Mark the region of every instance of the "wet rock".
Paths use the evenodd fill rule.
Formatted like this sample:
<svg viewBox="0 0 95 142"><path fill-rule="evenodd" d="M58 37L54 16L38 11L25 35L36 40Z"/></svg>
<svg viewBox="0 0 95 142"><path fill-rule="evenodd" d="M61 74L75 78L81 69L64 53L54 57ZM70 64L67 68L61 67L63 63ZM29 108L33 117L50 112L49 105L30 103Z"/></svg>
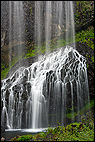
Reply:
<svg viewBox="0 0 95 142"><path fill-rule="evenodd" d="M1 113L2 111L3 105L3 101L1 101Z"/></svg>
<svg viewBox="0 0 95 142"><path fill-rule="evenodd" d="M54 72L51 70L50 69L49 74L52 74Z"/></svg>
<svg viewBox="0 0 95 142"><path fill-rule="evenodd" d="M47 92L47 90L46 79L43 84L43 90L42 91L46 99L48 97Z"/></svg>
<svg viewBox="0 0 95 142"><path fill-rule="evenodd" d="M26 92L27 88L27 83L25 82L23 82L22 86L23 92Z"/></svg>
<svg viewBox="0 0 95 142"><path fill-rule="evenodd" d="M68 83L69 81L69 77L67 75L65 78L65 83Z"/></svg>
<svg viewBox="0 0 95 142"><path fill-rule="evenodd" d="M1 139L3 137L4 139L5 133L5 125L2 125L1 123ZM1 141L3 141L2 139Z"/></svg>
<svg viewBox="0 0 95 142"><path fill-rule="evenodd" d="M16 79L14 75L11 80L11 82L14 82Z"/></svg>
<svg viewBox="0 0 95 142"><path fill-rule="evenodd" d="M36 72L37 68L38 67L34 67L34 72Z"/></svg>
<svg viewBox="0 0 95 142"><path fill-rule="evenodd" d="M13 85L12 91L13 89L14 93L20 92L21 88L19 85L15 85L14 87Z"/></svg>
<svg viewBox="0 0 95 142"><path fill-rule="evenodd" d="M73 53L72 52L68 52L70 53L68 54L70 59L73 57Z"/></svg>
<svg viewBox="0 0 95 142"><path fill-rule="evenodd" d="M5 132L5 128L2 124L1 126L1 133L4 133Z"/></svg>
<svg viewBox="0 0 95 142"><path fill-rule="evenodd" d="M80 76L79 76L81 81L84 82L85 80L85 76L83 70L80 70Z"/></svg>
<svg viewBox="0 0 95 142"><path fill-rule="evenodd" d="M1 88L3 85L3 81L1 81Z"/></svg>
<svg viewBox="0 0 95 142"><path fill-rule="evenodd" d="M61 80L63 81L65 76L66 76L65 68L63 67L61 70Z"/></svg>
<svg viewBox="0 0 95 142"><path fill-rule="evenodd" d="M27 89L29 95L31 91L31 83L27 83Z"/></svg>
<svg viewBox="0 0 95 142"><path fill-rule="evenodd" d="M10 83L10 79L8 79L7 78L6 83Z"/></svg>
<svg viewBox="0 0 95 142"><path fill-rule="evenodd" d="M21 82L22 84L26 82L28 78L29 77L25 76L21 79Z"/></svg>
<svg viewBox="0 0 95 142"><path fill-rule="evenodd" d="M76 48L79 53L84 56L86 60L87 69L88 80L89 88L90 97L93 98L95 94L94 89L94 62L92 62L91 57L93 56L94 58L94 51L91 47L86 45L85 43L77 42L76 44ZM85 61L85 60L83 61L84 63Z"/></svg>
<svg viewBox="0 0 95 142"><path fill-rule="evenodd" d="M24 72L26 77L28 77L28 70L26 68Z"/></svg>
<svg viewBox="0 0 95 142"><path fill-rule="evenodd" d="M9 97L10 93L8 89L7 88L5 97L6 103L7 107L9 103Z"/></svg>
<svg viewBox="0 0 95 142"><path fill-rule="evenodd" d="M22 93L22 100L26 102L28 98L27 92L26 91Z"/></svg>

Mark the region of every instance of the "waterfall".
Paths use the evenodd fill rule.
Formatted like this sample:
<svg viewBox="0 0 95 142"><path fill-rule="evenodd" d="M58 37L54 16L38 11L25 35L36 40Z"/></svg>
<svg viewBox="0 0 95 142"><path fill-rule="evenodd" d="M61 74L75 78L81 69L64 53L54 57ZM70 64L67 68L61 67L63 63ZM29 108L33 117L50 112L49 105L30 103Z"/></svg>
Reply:
<svg viewBox="0 0 95 142"><path fill-rule="evenodd" d="M22 46L24 38L25 33L24 18L23 3L22 1L9 1L9 50L10 48L9 53L9 66L12 65L12 57L13 51L16 52L16 55L19 59L19 56L22 56L24 51L24 46ZM20 64L19 65L20 67Z"/></svg>
<svg viewBox="0 0 95 142"><path fill-rule="evenodd" d="M73 5L72 1L35 1L35 26L34 30L35 34L35 43L38 49L36 50L40 51L40 46L41 48L43 42L45 42L46 48L46 54L42 56L38 56L38 61L34 62L31 66L27 67L21 67L8 77L1 82L1 93L2 115L1 113L2 121L2 125L6 125L6 128L15 129L34 128L32 129L41 128L45 128L49 126L54 127L58 125L58 122L65 126L70 120L70 122L75 121L80 121L80 115L69 120L68 121L67 114L71 112L74 117L74 113L80 114L79 112L86 104L89 100L89 95L88 84L86 63L86 59L75 50L75 33L74 24ZM21 23L24 19L23 14L23 5L22 1L15 1L13 2L9 1L10 10L9 15L10 13L10 18L9 22L10 28L10 35L9 37L11 42L11 38L19 42L19 48L17 48L17 53L22 55L23 50L20 45L24 35L24 24ZM50 52L51 44L52 39L55 39L56 45L54 45L60 47L58 42L60 39L64 39L67 45L53 52ZM69 39L74 44L73 47L69 46ZM11 21L13 20L14 22L13 27ZM9 54L12 54L11 50Z"/></svg>
<svg viewBox="0 0 95 142"><path fill-rule="evenodd" d="M42 24L43 22L41 16L43 11L41 10L44 8L40 8L44 6L41 4L44 4L40 1L35 1L35 43L36 43L38 47L37 46L37 51L40 51L40 49L42 41ZM39 58L39 57L38 56L38 58Z"/></svg>
<svg viewBox="0 0 95 142"><path fill-rule="evenodd" d="M51 39L51 26L52 22L51 24L52 16L52 6L51 8L52 4L51 6L51 1L46 1L46 9L45 22L45 33L46 47L46 53L50 51L49 50L50 46L49 48L50 44L49 43Z"/></svg>
<svg viewBox="0 0 95 142"><path fill-rule="evenodd" d="M79 113L79 110L86 104L89 99L89 93L88 89L86 61L84 57L77 52L76 50L71 47L67 48L67 46L64 51L64 53L62 48L58 51L51 53L47 56L44 55L42 59L37 62L33 63L30 67L24 68L26 67L19 68L13 75L6 79L2 80L2 89L1 87L3 109L2 110L2 117L3 119L5 113L7 122L6 120L7 125L11 128L34 128L41 128L48 127L48 125L52 126L56 126L58 121L59 122L63 124L66 120L66 114L70 111L66 110L70 108L73 110L70 112L75 113L73 112ZM80 121L80 117L78 117L79 119Z"/></svg>
<svg viewBox="0 0 95 142"><path fill-rule="evenodd" d="M69 44L69 40L72 39L73 47L75 47L75 29L74 20L74 16L73 12L74 14L73 9L73 5L72 1L67 2L69 1L65 1L65 7L66 21L66 41L67 45L66 43L67 46Z"/></svg>
<svg viewBox="0 0 95 142"><path fill-rule="evenodd" d="M51 50L50 50L52 43L52 42L55 38L55 46L60 47L60 39L62 40L63 38L66 42L66 45L69 45L71 40L73 44L74 49L75 47L75 30L74 21L73 6L73 2L71 1L37 1L35 3L35 43L38 48L37 49L39 52L41 49L42 44L43 46L43 41L45 44L45 48L46 46L45 53L48 54L49 54ZM38 57L39 59L39 56Z"/></svg>

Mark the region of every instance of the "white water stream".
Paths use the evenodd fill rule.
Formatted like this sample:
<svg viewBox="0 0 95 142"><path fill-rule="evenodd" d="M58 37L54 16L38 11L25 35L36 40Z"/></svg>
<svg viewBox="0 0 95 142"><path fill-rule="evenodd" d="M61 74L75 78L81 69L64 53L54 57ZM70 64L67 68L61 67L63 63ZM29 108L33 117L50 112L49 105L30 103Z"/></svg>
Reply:
<svg viewBox="0 0 95 142"><path fill-rule="evenodd" d="M86 61L84 57L78 53L75 49L75 33L74 24L73 5L72 1L35 1L35 41L37 45L39 51L43 41L44 41L46 45L46 55L39 57L38 55L38 61L34 63L29 67L25 68L26 67L21 67L10 76L2 81L1 93L2 111L1 118L2 116L2 125L6 125L6 128L15 129L31 129L46 128L49 126L54 127L60 123L64 125L68 123L68 121L75 121L80 120L80 115L70 120L67 119L67 114L71 112L74 117L74 113L79 114L80 109L85 106L85 105L89 100L89 95L87 74ZM22 38L23 28L21 18L23 21L23 8L22 1L18 2L18 1L13 2L9 1L10 11L10 29L13 28L13 33L10 30L10 34L9 38L11 39L13 34L14 38L21 42ZM50 54L50 45L52 38L56 38L56 40L65 39L67 46L60 49ZM69 40L72 40L73 48L69 46ZM14 25L12 28L11 21L14 19ZM18 47L18 53L23 51ZM14 18L12 18L12 10ZM12 54L11 49L9 54ZM59 46L58 42L57 44L58 48Z"/></svg>
<svg viewBox="0 0 95 142"><path fill-rule="evenodd" d="M6 122L8 127L12 129L14 128L18 129L25 128L44 128L48 127L48 125L52 126L56 126L58 121L59 122L63 124L66 120L66 115L68 112L67 108L71 108L73 110L70 112L77 112L86 104L89 99L89 95L87 75L87 71L85 58L80 55L76 50L71 47L66 47L63 52L63 48L58 51L51 53L47 56L43 56L43 58L37 62L33 63L30 67L26 68L23 67L18 69L13 75L6 79L2 81L2 87L1 89L3 106L2 113L2 117L3 119L5 114L6 116ZM9 98L8 96L9 93Z"/></svg>

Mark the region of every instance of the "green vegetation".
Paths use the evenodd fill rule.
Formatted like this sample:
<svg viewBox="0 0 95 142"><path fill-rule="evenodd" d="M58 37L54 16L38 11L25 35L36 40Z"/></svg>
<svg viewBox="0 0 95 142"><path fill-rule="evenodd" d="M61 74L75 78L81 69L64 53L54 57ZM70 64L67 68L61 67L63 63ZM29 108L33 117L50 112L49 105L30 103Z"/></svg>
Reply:
<svg viewBox="0 0 95 142"><path fill-rule="evenodd" d="M94 27L90 26L92 27L90 27L86 30L82 30L81 32L76 33L75 40L76 42L80 42L86 44L86 45L94 50ZM31 47L29 47L29 49L27 53L24 58L28 58L34 56L38 54L45 54L46 48L45 42L44 44L38 47L37 46ZM66 42L64 39L59 39L58 41L55 37L54 39L52 39L48 45L48 46L50 50L50 51L54 51L56 49L61 47L66 46L67 43ZM68 44L71 44L72 42L72 40L70 40ZM92 56L92 60L94 63L94 59Z"/></svg>
<svg viewBox="0 0 95 142"><path fill-rule="evenodd" d="M75 38L76 42L80 42L86 44L86 45L94 50L94 27L92 26L90 27L86 30L82 30L82 31L77 33L76 36L76 40Z"/></svg>
<svg viewBox="0 0 95 142"><path fill-rule="evenodd" d="M94 56L92 56L91 59L94 64Z"/></svg>
<svg viewBox="0 0 95 142"><path fill-rule="evenodd" d="M94 50L94 27L92 26L90 27L86 30L83 30L77 33L76 33L75 37L75 41L78 42L85 44L88 48L89 47ZM23 56L25 59L31 57L42 54L45 54L46 50L46 47L45 42L44 44L38 47L35 45L30 46L26 48L28 49L26 54L24 55L26 56ZM52 39L49 44L50 45L48 45L51 52L57 49L58 48L66 46L66 41L63 39L59 39L58 41L55 37L55 39ZM5 67L4 64L1 64L1 79L7 78L6 77L7 75L12 66L15 65L16 62L20 59L22 58L20 56L19 58L17 57L16 56L12 62L11 66L9 67ZM94 63L94 56L92 56L91 59L92 63ZM70 40L68 44L71 44L72 42L72 40ZM89 56L87 55L86 55L87 57ZM89 66L88 64L87 67Z"/></svg>
<svg viewBox="0 0 95 142"><path fill-rule="evenodd" d="M31 135L25 135L21 136L20 137L18 136L13 138L12 141L27 141L31 139L32 139L33 136Z"/></svg>
<svg viewBox="0 0 95 142"><path fill-rule="evenodd" d="M83 25L87 27L89 28L87 30L83 30L77 33L76 34L76 42L85 43L86 45L94 50L94 27L88 27L87 23L90 21L92 21L93 24L94 18L94 1L78 1L74 2L75 7L74 12L75 10L74 15L76 31L78 27L82 27ZM25 45L26 47L26 53L24 57L25 58L27 58L35 56L39 54L45 54L46 49L45 45L46 47L45 43L38 48L38 47L34 45L34 41L29 40L29 42L27 38L27 40ZM8 55L10 48L9 50L6 44L6 47L2 48L1 61L2 59L1 68L1 79L7 78L6 77L11 67L18 61L17 59L15 63L13 60L12 66L8 67L9 62L8 57L9 59L9 55ZM51 40L49 45L50 51L56 50L55 49L66 45L66 41L62 39L59 40L55 38ZM33 9L31 5L30 6L29 12L32 17L33 11ZM32 34L30 32L28 27L26 27L25 32L28 33ZM94 56L93 56L90 58L93 63L94 63ZM13 58L14 58L15 58L14 53L12 53ZM73 42L71 41L69 41L69 44ZM89 66L87 63L87 67Z"/></svg>
<svg viewBox="0 0 95 142"><path fill-rule="evenodd" d="M5 69L1 71L1 80L5 78L6 78L7 75L10 69L11 68L3 68Z"/></svg>
<svg viewBox="0 0 95 142"><path fill-rule="evenodd" d="M75 22L77 26L83 25L87 23L85 22L89 22L90 19L91 21L94 17L94 1L76 1L76 5L75 18Z"/></svg>
<svg viewBox="0 0 95 142"><path fill-rule="evenodd" d="M11 141L94 141L94 115L93 111L94 105L94 100L91 100L89 104L88 102L85 107L81 109L80 113L81 117L81 122L77 122L71 123L66 126L60 126L60 123L58 123L58 126L54 128L48 127L49 128L45 131L47 132L41 132L37 134L33 135L25 135L17 137L12 138ZM69 118L73 118L72 117L69 113L68 116ZM86 113L84 115L84 111L85 109ZM77 114L76 112L75 117Z"/></svg>
<svg viewBox="0 0 95 142"><path fill-rule="evenodd" d="M10 140L13 141L94 141L94 122L93 118L94 118L92 113L91 112L87 112L89 113L86 113L86 115L82 116L82 121L80 122L75 122L68 125L66 127L62 126L58 126L54 128L49 128L45 131L47 132L43 132L33 135L29 135L19 136L17 139L16 137Z"/></svg>
<svg viewBox="0 0 95 142"><path fill-rule="evenodd" d="M22 136L17 139L19 141L27 141L31 139L32 139L32 135L24 135L26 136Z"/></svg>
<svg viewBox="0 0 95 142"><path fill-rule="evenodd" d="M94 107L94 100L92 100L86 104L79 112L77 112L71 113L73 112L67 113L66 117L67 115L67 118L71 118L69 119L74 118L78 115L82 115L88 111L89 110L93 109Z"/></svg>
<svg viewBox="0 0 95 142"><path fill-rule="evenodd" d="M19 57L15 57L10 66L9 67L5 67L4 64L1 64L1 80L5 78L6 78L7 75L10 69L22 58L20 55Z"/></svg>

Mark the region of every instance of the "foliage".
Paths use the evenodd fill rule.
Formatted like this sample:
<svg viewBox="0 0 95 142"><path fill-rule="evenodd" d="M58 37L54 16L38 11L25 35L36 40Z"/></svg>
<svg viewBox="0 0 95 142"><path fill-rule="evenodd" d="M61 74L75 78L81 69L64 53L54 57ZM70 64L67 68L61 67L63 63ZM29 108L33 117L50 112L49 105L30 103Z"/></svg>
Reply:
<svg viewBox="0 0 95 142"><path fill-rule="evenodd" d="M19 57L15 57L12 62L10 66L6 67L5 66L4 64L1 64L1 79L7 78L6 77L10 69L23 57L19 56Z"/></svg>
<svg viewBox="0 0 95 142"><path fill-rule="evenodd" d="M79 26L94 18L94 1L76 1L76 5L75 8L76 6L75 15L75 21L76 25L80 25Z"/></svg>
<svg viewBox="0 0 95 142"><path fill-rule="evenodd" d="M27 141L31 139L32 139L33 136L31 135L22 135L24 136L19 136L16 140L16 137L10 140L15 141L15 140L18 141Z"/></svg>
<svg viewBox="0 0 95 142"><path fill-rule="evenodd" d="M75 41L78 42L85 43L86 45L90 47L94 50L94 27L90 27L86 30L83 30L77 33L76 32ZM46 46L44 42L43 45L42 45L38 47L36 46L32 47L28 47L29 50L28 51L24 58L26 58L34 56L38 54L45 54L46 50ZM54 51L56 49L61 47L66 46L67 43L66 42L64 39L58 39L58 40L55 38L51 40L49 46L48 44L50 51ZM69 40L68 44L71 44L72 42L72 40ZM93 58L92 59L94 62Z"/></svg>
<svg viewBox="0 0 95 142"><path fill-rule="evenodd" d="M94 64L94 56L92 56L91 59Z"/></svg>
<svg viewBox="0 0 95 142"><path fill-rule="evenodd" d="M11 68L4 68L1 72L1 79L2 79L6 78L7 75L10 69Z"/></svg>
<svg viewBox="0 0 95 142"><path fill-rule="evenodd" d="M66 127L62 126L58 126L54 128L49 127L46 131L47 132L43 132L33 135L27 135L21 136L18 138L11 139L11 141L94 141L94 117L92 113L93 112L87 112L85 116L84 114L82 117L82 121L80 122L75 122L68 125Z"/></svg>
<svg viewBox="0 0 95 142"><path fill-rule="evenodd" d="M73 118L75 118L77 116L79 115L77 114L82 115L88 111L90 111L92 109L93 111L94 105L94 100L92 100L86 104L82 109L77 112L72 113L72 112L66 114L66 117L70 119Z"/></svg>
<svg viewBox="0 0 95 142"><path fill-rule="evenodd" d="M90 27L86 30L82 30L82 31L77 33L76 36L76 42L79 42L87 44L86 45L94 50L94 27L90 26L92 27Z"/></svg>
<svg viewBox="0 0 95 142"><path fill-rule="evenodd" d="M35 53L33 52L34 50L32 52L28 52L24 58L27 58L35 56Z"/></svg>
<svg viewBox="0 0 95 142"><path fill-rule="evenodd" d="M5 66L2 62L1 64L1 70L4 70L5 68Z"/></svg>
<svg viewBox="0 0 95 142"><path fill-rule="evenodd" d="M43 43L42 45L38 47L39 46L34 45L34 47L30 47L32 46L28 47L28 48L27 52L24 58L26 59L27 58L38 55L42 55L46 53L47 52L49 52L47 50L46 43ZM55 38L51 40L49 44L48 42L48 49L51 53L52 52L58 48L65 46L66 46L67 43L66 42L64 39L57 39ZM71 39L68 44L72 43Z"/></svg>

